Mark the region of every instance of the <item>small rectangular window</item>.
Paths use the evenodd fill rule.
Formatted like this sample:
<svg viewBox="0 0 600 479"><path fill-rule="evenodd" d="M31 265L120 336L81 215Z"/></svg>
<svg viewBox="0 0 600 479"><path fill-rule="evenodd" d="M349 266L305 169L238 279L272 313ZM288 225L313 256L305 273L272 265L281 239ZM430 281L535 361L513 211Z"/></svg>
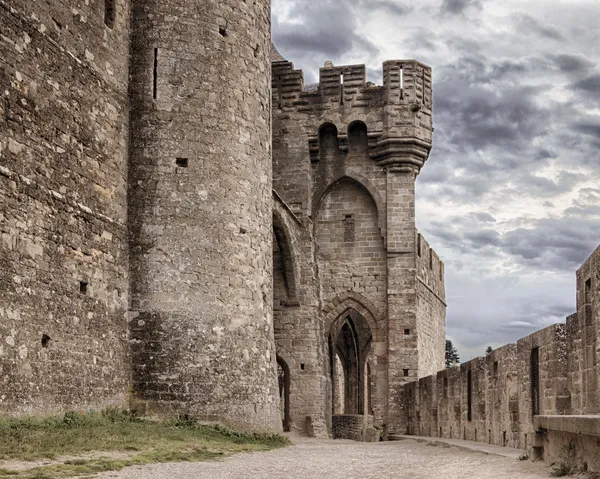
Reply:
<svg viewBox="0 0 600 479"><path fill-rule="evenodd" d="M88 283L84 281L80 281L79 286L79 290L80 294L86 295L88 291Z"/></svg>
<svg viewBox="0 0 600 479"><path fill-rule="evenodd" d="M493 374L494 378L496 378L498 377L498 373L499 367L498 361L495 361L493 364Z"/></svg>
<svg viewBox="0 0 600 479"><path fill-rule="evenodd" d="M177 167L183 168L187 168L188 166L188 158L176 158L176 163Z"/></svg>
<svg viewBox="0 0 600 479"><path fill-rule="evenodd" d="M114 26L116 14L116 9L115 0L105 0L104 22L107 27L112 29Z"/></svg>
<svg viewBox="0 0 600 479"><path fill-rule="evenodd" d="M431 248L429 251L429 268L430 270L433 269L433 251Z"/></svg>
<svg viewBox="0 0 600 479"><path fill-rule="evenodd" d="M417 239L417 253L420 258L421 256L421 236L422 235L418 234Z"/></svg>
<svg viewBox="0 0 600 479"><path fill-rule="evenodd" d="M404 335L410 335L410 329L405 329L404 331Z"/></svg>
<svg viewBox="0 0 600 479"><path fill-rule="evenodd" d="M343 236L344 242L353 242L355 239L355 221L353 215L345 215L343 222Z"/></svg>
<svg viewBox="0 0 600 479"><path fill-rule="evenodd" d="M447 378L443 378L443 398L447 398L448 396L448 380Z"/></svg>
<svg viewBox="0 0 600 479"><path fill-rule="evenodd" d="M409 375L409 369L404 369L403 371L404 377L408 377Z"/></svg>

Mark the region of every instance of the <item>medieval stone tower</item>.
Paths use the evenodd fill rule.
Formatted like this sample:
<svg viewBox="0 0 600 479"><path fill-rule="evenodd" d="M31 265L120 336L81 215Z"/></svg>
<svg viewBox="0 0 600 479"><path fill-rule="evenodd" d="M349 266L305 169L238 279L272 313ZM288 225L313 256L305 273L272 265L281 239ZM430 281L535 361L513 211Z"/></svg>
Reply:
<svg viewBox="0 0 600 479"><path fill-rule="evenodd" d="M182 411L208 419L228 418L229 423L276 429L280 423L275 379L272 319L271 250L270 40L270 1L134 1L132 19L131 86L132 112L129 179L130 293L133 387L136 403L146 406L148 411Z"/></svg>
<svg viewBox="0 0 600 479"><path fill-rule="evenodd" d="M303 85L302 73L275 52L270 58L270 0L108 0L64 1L0 0L0 261L0 416L130 406L150 415L188 415L241 428L277 431L283 427L317 435L366 437L376 426L392 432L401 429L399 391L403 383L436 371L443 366L445 305L442 263L416 231L414 217L415 179L431 150L431 71L415 60L384 63L384 86L367 85L364 66L324 66L318 85Z"/></svg>
<svg viewBox="0 0 600 479"><path fill-rule="evenodd" d="M274 217L275 273L275 336L278 357L288 392L283 398L288 428L306 430L305 418L309 418L308 429L333 431L333 436L363 438L373 424L387 432L401 431L403 424L398 398L403 384L444 368L445 302L442 262L415 229L415 181L431 150L432 126L431 68L412 60L390 61L383 64L383 86L367 85L365 65L336 66L326 61L317 85L304 85L302 73L275 51L273 55L273 167L275 199Z"/></svg>

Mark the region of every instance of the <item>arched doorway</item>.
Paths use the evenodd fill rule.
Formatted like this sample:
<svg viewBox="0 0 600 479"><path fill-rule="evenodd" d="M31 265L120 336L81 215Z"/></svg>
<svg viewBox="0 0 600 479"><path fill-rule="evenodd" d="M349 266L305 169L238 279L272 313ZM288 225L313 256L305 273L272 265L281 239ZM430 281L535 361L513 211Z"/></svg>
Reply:
<svg viewBox="0 0 600 479"><path fill-rule="evenodd" d="M279 389L281 414L283 429L286 433L290 431L290 418L289 397L290 385L289 368L286 362L277 355L277 368Z"/></svg>
<svg viewBox="0 0 600 479"><path fill-rule="evenodd" d="M330 355L330 369L332 389L332 411L333 415L346 414L369 414L371 400L370 395L369 377L366 360L371 348L372 334L369 325L363 316L354 309L349 309L334 322L329 335Z"/></svg>

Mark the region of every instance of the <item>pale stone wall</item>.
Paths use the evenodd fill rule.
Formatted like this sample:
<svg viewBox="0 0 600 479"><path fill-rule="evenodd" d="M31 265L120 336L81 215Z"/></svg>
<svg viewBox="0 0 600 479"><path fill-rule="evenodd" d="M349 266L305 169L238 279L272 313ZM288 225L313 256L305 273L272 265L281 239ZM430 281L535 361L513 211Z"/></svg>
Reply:
<svg viewBox="0 0 600 479"><path fill-rule="evenodd" d="M417 239L417 299L418 349L419 353L418 378L434 374L445 367L445 323L446 309L444 279L444 265L434 251L419 233Z"/></svg>
<svg viewBox="0 0 600 479"><path fill-rule="evenodd" d="M128 300L126 202L128 119L129 1L117 0L114 22L109 28L104 22L104 2L0 0L0 265L0 416L64 411L127 405L129 366L126 313Z"/></svg>

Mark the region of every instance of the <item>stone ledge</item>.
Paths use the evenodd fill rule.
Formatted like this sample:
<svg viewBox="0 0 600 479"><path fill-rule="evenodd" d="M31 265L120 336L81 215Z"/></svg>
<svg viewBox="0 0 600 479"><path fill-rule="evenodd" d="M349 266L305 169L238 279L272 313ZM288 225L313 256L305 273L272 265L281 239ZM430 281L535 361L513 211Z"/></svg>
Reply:
<svg viewBox="0 0 600 479"><path fill-rule="evenodd" d="M537 430L541 429L565 432L576 434L581 434L600 437L600 415L553 415L551 416L536 416L534 419L534 425Z"/></svg>

